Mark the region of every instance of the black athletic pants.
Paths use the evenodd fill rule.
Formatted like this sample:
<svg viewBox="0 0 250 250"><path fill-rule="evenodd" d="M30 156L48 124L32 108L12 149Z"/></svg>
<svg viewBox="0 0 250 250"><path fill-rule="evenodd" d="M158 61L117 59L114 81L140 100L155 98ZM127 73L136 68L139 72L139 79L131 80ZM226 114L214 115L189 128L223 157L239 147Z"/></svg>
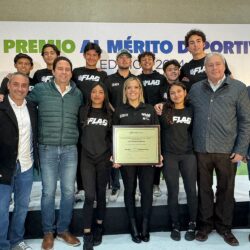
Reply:
<svg viewBox="0 0 250 250"><path fill-rule="evenodd" d="M165 179L168 190L168 204L170 216L173 224L179 223L179 207L178 203L179 185L179 174L180 172L183 179L185 193L186 191L188 209L189 213L189 220L195 222L197 215L197 202L198 204L196 191L197 171L197 165L196 156L193 154L178 155L169 153L163 156L164 160L163 174Z"/></svg>
<svg viewBox="0 0 250 250"><path fill-rule="evenodd" d="M230 154L216 153L197 153L198 167L199 209L199 213L198 218L201 224L201 229L210 232L214 226L219 233L223 233L229 230L231 230L232 224L234 205L234 190L236 170L236 164L231 162L230 158ZM214 193L212 189L213 181L213 172L215 171L217 179L216 201L214 204Z"/></svg>
<svg viewBox="0 0 250 250"><path fill-rule="evenodd" d="M150 219L152 205L153 197L152 198L153 192L153 183L155 167L149 166L122 166L120 169L123 182L124 186L124 200L129 219L136 218L135 207L135 195L137 183L137 176L139 180L139 187L141 194L141 203L142 215L144 219Z"/></svg>
<svg viewBox="0 0 250 250"><path fill-rule="evenodd" d="M110 171L110 153L104 155L96 159L91 158L87 156L86 152L82 149L81 162L81 169L82 181L84 186L85 194L85 199L83 208L84 218L84 229L92 228L91 227L93 219L93 210L94 212L93 205L96 197L97 204L96 211L96 220L103 220L104 218L106 206L106 187L109 179Z"/></svg>

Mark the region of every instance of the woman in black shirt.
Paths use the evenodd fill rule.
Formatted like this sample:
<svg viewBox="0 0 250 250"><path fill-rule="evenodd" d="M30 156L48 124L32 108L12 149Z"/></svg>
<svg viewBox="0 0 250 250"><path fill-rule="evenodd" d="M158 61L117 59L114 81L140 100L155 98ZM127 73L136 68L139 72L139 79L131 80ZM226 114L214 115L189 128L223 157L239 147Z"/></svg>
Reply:
<svg viewBox="0 0 250 250"><path fill-rule="evenodd" d="M81 153L81 174L85 192L85 200L83 209L84 215L84 245L83 250L92 250L94 246L100 245L102 241L103 223L106 205L106 188L109 177L110 169L111 145L111 111L109 105L108 97L105 86L100 83L93 84L87 104L81 108L79 114L82 150ZM93 236L91 227L93 218L93 213L94 211L93 206L95 198L97 202L96 215L96 219Z"/></svg>
<svg viewBox="0 0 250 250"><path fill-rule="evenodd" d="M121 165L114 162L113 167L120 168L124 186L124 200L130 223L132 240L137 243L140 243L141 241L148 242L150 238L149 233L149 221L151 213L153 189L154 167L150 166L126 165ZM158 118L152 106L144 103L142 85L140 81L137 77L130 77L125 81L123 91L123 105L118 107L115 112L113 121L113 125L151 125L158 124ZM135 207L135 196L137 176L139 180L139 186L141 194L141 206L142 212L141 233L137 230L137 225Z"/></svg>
<svg viewBox="0 0 250 250"><path fill-rule="evenodd" d="M178 208L179 180L179 174L181 173L187 198L187 202L189 214L189 228L185 235L185 240L193 240L195 237L195 233L197 210L196 179L197 181L197 167L196 158L193 151L192 137L191 134L193 114L192 108L187 104L186 97L187 93L185 85L182 83L176 82L169 86L167 102L163 107L163 111L160 118L162 142L162 152L164 160L163 174L165 178L168 190L168 201L169 211L172 223L172 227L171 238L174 240L180 240L181 237L180 232L180 228Z"/></svg>

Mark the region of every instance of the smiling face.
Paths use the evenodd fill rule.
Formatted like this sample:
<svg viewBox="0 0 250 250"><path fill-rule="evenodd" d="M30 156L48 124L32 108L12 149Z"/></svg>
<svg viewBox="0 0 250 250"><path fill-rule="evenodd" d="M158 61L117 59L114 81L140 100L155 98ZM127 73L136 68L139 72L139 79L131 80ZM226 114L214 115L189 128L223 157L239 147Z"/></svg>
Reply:
<svg viewBox="0 0 250 250"><path fill-rule="evenodd" d="M164 73L165 73L167 79L170 83L175 81L178 80L180 73L180 68L177 66L173 64L171 64L166 68Z"/></svg>
<svg viewBox="0 0 250 250"><path fill-rule="evenodd" d="M142 57L140 61L140 66L142 67L142 71L152 71L154 66L154 60L152 56L147 55L143 57Z"/></svg>
<svg viewBox="0 0 250 250"><path fill-rule="evenodd" d="M185 98L187 94L186 90L182 87L177 85L172 85L170 88L169 92L170 98L170 99L174 104L176 106L181 106L183 105L184 107Z"/></svg>
<svg viewBox="0 0 250 250"><path fill-rule="evenodd" d="M61 60L56 63L55 68L53 71L53 74L55 78L55 82L60 85L60 84L64 84L68 85L72 76L72 70L71 66L68 61L62 60Z"/></svg>
<svg viewBox="0 0 250 250"><path fill-rule="evenodd" d="M48 66L52 66L54 61L58 56L55 50L51 47L46 47L43 52L43 58L45 62Z"/></svg>
<svg viewBox="0 0 250 250"><path fill-rule="evenodd" d="M14 65L17 70L17 72L24 73L22 74L29 75L30 73L30 72L33 68L33 67L29 59L25 58L20 58Z"/></svg>
<svg viewBox="0 0 250 250"><path fill-rule="evenodd" d="M130 68L132 61L131 57L129 55L125 54L121 54L117 59L116 61L119 69L126 70L128 70Z"/></svg>
<svg viewBox="0 0 250 250"><path fill-rule="evenodd" d="M207 61L205 65L205 69L208 79L212 81L214 83L216 83L221 80L224 76L225 72L225 64L222 58L218 55L212 55Z"/></svg>
<svg viewBox="0 0 250 250"><path fill-rule="evenodd" d="M98 54L93 48L92 50L88 50L84 55L84 57L86 61L86 67L89 68L96 68L96 66L100 58L100 54L99 56Z"/></svg>
<svg viewBox="0 0 250 250"><path fill-rule="evenodd" d="M197 35L192 35L188 40L188 50L192 55L194 58L197 57L201 56L201 55L203 56L204 54L205 42L203 42L202 37L201 37Z"/></svg>
<svg viewBox="0 0 250 250"><path fill-rule="evenodd" d="M21 105L23 102L28 93L29 89L29 80L27 77L20 75L13 75L7 85L9 92L10 97L17 105Z"/></svg>
<svg viewBox="0 0 250 250"><path fill-rule="evenodd" d="M105 97L105 93L103 88L99 85L98 85L94 87L91 92L91 97L92 107L101 108L103 105Z"/></svg>
<svg viewBox="0 0 250 250"><path fill-rule="evenodd" d="M140 85L138 81L134 80L131 80L127 85L125 89L125 94L129 103L136 102L138 102L139 104L140 97L142 94L142 90Z"/></svg>

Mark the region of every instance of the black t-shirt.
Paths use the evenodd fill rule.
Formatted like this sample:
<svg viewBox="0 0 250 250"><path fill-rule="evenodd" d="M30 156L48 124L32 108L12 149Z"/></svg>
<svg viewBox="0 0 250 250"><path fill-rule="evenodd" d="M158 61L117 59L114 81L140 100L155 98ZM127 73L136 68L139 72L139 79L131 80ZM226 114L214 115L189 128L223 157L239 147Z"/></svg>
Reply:
<svg viewBox="0 0 250 250"><path fill-rule="evenodd" d="M7 77L5 77L2 81L0 89L0 94L7 95L9 92L7 87L8 81L9 83L9 78ZM33 89L35 84L32 78L29 77L29 91L30 93Z"/></svg>
<svg viewBox="0 0 250 250"><path fill-rule="evenodd" d="M207 76L205 72L205 67L204 65L205 57L202 58L198 60L196 60L192 59L190 62L186 63L181 67L181 71L179 79L186 85L187 89L187 91L189 91L192 85L197 82L203 80L207 78ZM226 67L225 71L225 75L231 75L231 73L228 67L227 62L225 66Z"/></svg>
<svg viewBox="0 0 250 250"><path fill-rule="evenodd" d="M91 108L87 121L84 122L83 113L86 107L81 107L79 113L79 117L81 133L81 142L82 146L89 156L90 157L95 159L107 153L111 153L111 138L112 130L111 125L110 127L108 123L107 114L101 109L95 108ZM84 123L87 126L83 126Z"/></svg>
<svg viewBox="0 0 250 250"><path fill-rule="evenodd" d="M191 131L192 133L192 128L193 112L191 106L186 107L183 109L173 109L173 124L168 124L166 117L166 109L164 105L163 114L159 117L161 128L161 140L162 150L163 154L169 153L178 154L188 154L193 153L193 147L192 138Z"/></svg>
<svg viewBox="0 0 250 250"><path fill-rule="evenodd" d="M161 92L162 92L163 89L166 88L167 84L166 78L158 72L156 71L154 71L150 74L145 74L143 73L138 76L138 77L141 81L142 82L144 95L145 103L148 103L154 106L154 105L163 101Z"/></svg>
<svg viewBox="0 0 250 250"><path fill-rule="evenodd" d="M50 70L46 68L45 69L41 69L36 71L33 77L33 80L35 84L37 83L44 82L46 83L51 81L53 77L53 75L52 70Z"/></svg>
<svg viewBox="0 0 250 250"><path fill-rule="evenodd" d="M113 118L113 124L116 125L152 125L159 124L158 118L156 113L153 107L149 104L140 103L138 107L134 108L134 107L128 104L124 104L116 108Z"/></svg>
<svg viewBox="0 0 250 250"><path fill-rule="evenodd" d="M104 83L106 78L107 78L107 73L104 71L99 71L96 69L89 69L85 67L74 68L73 73L72 79L76 84L77 86L81 91L83 95L84 101L85 103L87 99L94 83L99 82Z"/></svg>
<svg viewBox="0 0 250 250"><path fill-rule="evenodd" d="M135 76L129 72L129 75L126 77L125 78L121 75L120 75L118 71L117 72L113 74L108 76L105 82L105 86L106 85L108 90L109 100L111 104L115 109L119 106L123 104L123 86L125 81L130 77Z"/></svg>

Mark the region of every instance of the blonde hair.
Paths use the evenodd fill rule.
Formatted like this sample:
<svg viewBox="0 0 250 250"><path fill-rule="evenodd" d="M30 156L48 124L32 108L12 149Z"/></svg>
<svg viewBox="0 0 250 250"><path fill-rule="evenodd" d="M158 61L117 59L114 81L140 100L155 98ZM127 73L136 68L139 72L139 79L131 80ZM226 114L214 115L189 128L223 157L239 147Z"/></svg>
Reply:
<svg viewBox="0 0 250 250"><path fill-rule="evenodd" d="M139 102L140 104L140 102L144 103L144 98L143 93L142 84L138 77L132 76L133 77L129 77L124 83L123 90L123 102L125 105L128 101L128 99L126 95L126 90L130 82L135 81L138 83L140 89Z"/></svg>

